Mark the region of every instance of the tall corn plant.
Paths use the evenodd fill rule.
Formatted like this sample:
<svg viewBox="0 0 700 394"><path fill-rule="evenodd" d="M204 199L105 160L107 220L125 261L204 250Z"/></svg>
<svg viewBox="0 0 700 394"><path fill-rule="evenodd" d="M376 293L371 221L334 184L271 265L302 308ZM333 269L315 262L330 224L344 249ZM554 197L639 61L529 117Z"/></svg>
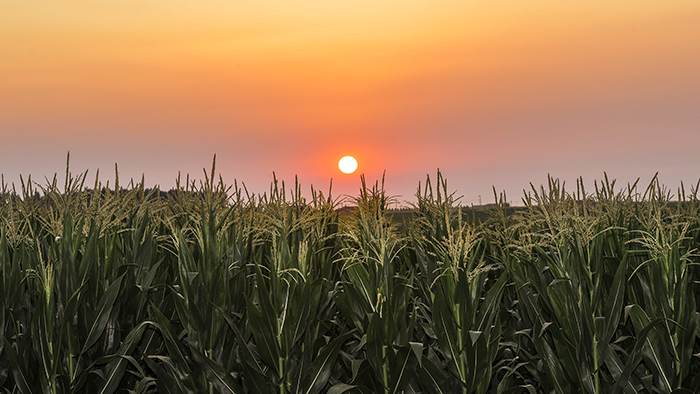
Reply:
<svg viewBox="0 0 700 394"><path fill-rule="evenodd" d="M150 309L160 334L162 346L144 360L156 378L159 391L182 392L192 391L230 393L242 392L242 388L232 375L241 371L240 360L236 357L237 343L225 335L229 329L226 317L234 308L242 306L244 287L236 290L232 287L236 282L235 259L241 255L241 241L247 234L237 232L236 213L246 209L240 200L240 194L234 194L238 199L231 204L227 203L229 188L224 185L222 180L215 181L215 159L210 174L205 173L205 179L198 187L188 179L184 188L179 186L170 202L172 213L169 223L174 258L174 283L168 286L170 296L159 306L152 302Z"/></svg>
<svg viewBox="0 0 700 394"><path fill-rule="evenodd" d="M628 243L635 258L634 271L629 275L630 289L629 295L630 303L624 310L635 333L641 333L634 349L639 351L627 363L624 374L638 377L646 390L653 390L666 393L683 389L695 392L700 388L700 380L697 376L698 362L694 355L698 349L696 338L698 334L697 294L694 288L698 275L698 244L692 233L697 234L697 200L689 202L696 207L692 216L686 216L688 205L671 208L668 195L655 178L645 192L645 200L638 211L636 220L639 224L639 228L631 230Z"/></svg>
<svg viewBox="0 0 700 394"><path fill-rule="evenodd" d="M401 392L536 393L567 392L679 393L700 391L697 296L700 226L697 186L687 197L681 186L677 204L656 180L641 194L633 184L619 192L607 178L589 196L580 181L571 195L556 181L525 196L526 207L513 214L504 208L505 195L484 223L466 223L457 201L439 172L436 187L419 188L414 221L399 228L386 213L390 200L377 183L372 189L363 184L354 214L336 214L334 201L314 191L310 202L302 198L298 183L289 195L275 180L268 195L254 196L243 188L225 186L213 167L200 184L188 180L166 195L144 189L144 181L122 188L116 176L114 188L103 187L96 176L93 189L84 189L86 173L73 178L68 169L62 189L55 178L42 187L28 179L17 191L2 184L0 207L0 388L10 393L157 393L300 393Z"/></svg>
<svg viewBox="0 0 700 394"><path fill-rule="evenodd" d="M523 346L519 351L531 374L546 391L595 393L608 391L612 382L620 377L620 360L612 348L625 300L625 288L627 268L627 255L624 247L623 228L609 227L601 218L601 211L592 210L591 202L579 182L578 200L566 193L563 183L550 179L549 188L538 193L533 187L533 194L526 197L528 209L521 219L526 223L518 240L517 261L508 266L518 291L517 324L522 329L519 341ZM601 367L606 364L610 367L606 371Z"/></svg>
<svg viewBox="0 0 700 394"><path fill-rule="evenodd" d="M334 204L330 196L325 200L317 194L309 204L301 195L300 187L297 182L288 201L284 183L280 185L274 182L269 195L262 196L259 206L260 219L255 228L261 235L262 242L252 261L247 263L254 272L255 291L247 296L246 312L252 338L238 334L244 360L244 380L251 393L318 393L324 391L334 368L341 348L351 336L332 321L335 313L331 296L335 281L331 258L336 251L337 216L333 210Z"/></svg>
<svg viewBox="0 0 700 394"><path fill-rule="evenodd" d="M105 222L125 220L129 207L139 210L131 192L117 206L126 208L127 212L105 212L90 205L100 198L81 189L84 175L75 181L67 171L65 190L58 191L55 180L42 189L44 195L37 200L29 187L23 187L23 199L15 198L3 224L2 265L5 289L21 295L21 305L12 297L5 297L3 313L12 322L4 327L4 354L12 373L3 384L23 393L35 392L54 393L90 391L104 393L113 393L122 383L128 361L124 358L132 355L136 344L143 336L145 325L128 323L141 321L142 316L127 320L132 298L123 279L130 274L132 263L120 264L111 272L96 269L114 256L99 248ZM144 235L129 246L142 249ZM119 296L126 302L120 305L115 302ZM142 253L142 262L152 257ZM13 224L22 222L19 228Z"/></svg>
<svg viewBox="0 0 700 394"><path fill-rule="evenodd" d="M499 317L501 299L507 279L500 266L491 264L486 261L480 232L473 226L464 222L457 198L448 192L446 181L438 171L437 186L433 191L428 177L424 193L418 192L417 216L411 234L420 273L417 280L420 289L421 315L427 339L432 337L437 340L437 344L428 342L430 351L418 370L423 387L430 392L486 393L493 388L492 374L495 361L500 349L501 321Z"/></svg>
<svg viewBox="0 0 700 394"><path fill-rule="evenodd" d="M395 226L385 212L391 199L385 195L383 184L376 183L372 188L368 188L363 177L360 196L354 200L357 205L355 212L343 219L342 248L339 261L343 268L343 280L335 295L335 301L348 327L354 330L354 344L344 352L343 361L350 372L348 384L336 387L337 391L356 389L364 392L399 393L410 384L416 367L422 355L423 343L412 342L415 316L411 303L411 295L413 287L413 268L402 252L404 243Z"/></svg>
<svg viewBox="0 0 700 394"><path fill-rule="evenodd" d="M669 282L670 276L661 271L647 277L660 256L658 239L652 242L642 223L650 219L649 213L661 213L659 201L646 195L639 199L635 184L620 192L614 192L614 182L608 182L606 178L593 196L582 195L582 181L578 186L576 197L565 192L563 185L550 179L549 188L525 197L529 206L522 218L523 230L514 241L518 246L517 262L509 266L518 294L518 305L515 324L520 327L518 355L526 364L529 375L546 391L592 393L618 391L629 393L658 391L667 392L689 386L688 374L683 375L681 365L690 370L693 363L687 355L694 347L696 332L694 299L688 287L669 291L668 285L688 280L687 262L693 257L692 249L679 249L667 244L663 256L663 265L676 279ZM679 312L669 307L669 294L674 294L684 305ZM674 234L675 243L681 246L684 237ZM682 363L679 354L681 347L685 358ZM685 324L679 325L675 319L683 320Z"/></svg>

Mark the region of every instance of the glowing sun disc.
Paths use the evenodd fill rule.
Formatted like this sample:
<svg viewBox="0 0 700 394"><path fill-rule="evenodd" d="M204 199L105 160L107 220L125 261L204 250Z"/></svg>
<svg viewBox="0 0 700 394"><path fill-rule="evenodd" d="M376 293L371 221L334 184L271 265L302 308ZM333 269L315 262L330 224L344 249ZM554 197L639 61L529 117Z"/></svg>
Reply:
<svg viewBox="0 0 700 394"><path fill-rule="evenodd" d="M339 169L344 173L348 174L352 173L357 169L358 165L358 164L355 158L351 156L346 156L342 158L341 158L338 164Z"/></svg>

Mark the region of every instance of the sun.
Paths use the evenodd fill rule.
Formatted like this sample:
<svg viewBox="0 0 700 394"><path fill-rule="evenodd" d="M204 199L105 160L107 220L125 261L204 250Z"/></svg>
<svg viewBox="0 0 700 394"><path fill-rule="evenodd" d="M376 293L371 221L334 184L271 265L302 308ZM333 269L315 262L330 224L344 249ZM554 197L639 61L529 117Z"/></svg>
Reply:
<svg viewBox="0 0 700 394"><path fill-rule="evenodd" d="M344 173L347 174L351 174L357 169L358 165L357 161L354 157L350 156L346 156L342 158L341 158L338 164L339 169Z"/></svg>

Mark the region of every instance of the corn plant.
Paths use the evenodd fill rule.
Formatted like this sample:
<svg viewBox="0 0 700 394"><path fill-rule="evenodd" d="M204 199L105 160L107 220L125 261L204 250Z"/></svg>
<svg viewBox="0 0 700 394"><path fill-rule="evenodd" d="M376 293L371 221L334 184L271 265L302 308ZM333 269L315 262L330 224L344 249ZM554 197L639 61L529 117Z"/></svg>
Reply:
<svg viewBox="0 0 700 394"><path fill-rule="evenodd" d="M87 189L87 172L73 176L67 167L63 186L53 177L41 185L28 178L17 187L0 183L0 390L6 393L323 393L639 393L683 393L700 391L700 330L698 308L700 221L699 183L687 194L682 184L676 198L655 179L641 192L635 182L620 189L606 176L589 195L580 180L571 194L557 179L524 194L522 209L507 208L503 193L492 209L467 218L441 173L418 188L412 218L397 224L388 207L392 201L378 181L370 188L363 182L352 213L337 213L338 200L312 189L311 199L306 200L297 181L290 190L275 178L268 193L250 195L244 185L227 186L216 174L215 162L199 184L188 177L169 192L144 188L144 181L121 184L116 170L113 186L101 184L98 173Z"/></svg>
<svg viewBox="0 0 700 394"><path fill-rule="evenodd" d="M344 221L341 256L344 278L335 296L335 301L347 323L355 332L356 346L346 354L347 363L352 367L351 385L344 386L344 390L355 389L367 392L398 393L410 383L417 362L422 354L422 344L411 342L411 336L416 317L411 312L412 268L405 265L406 261L401 259L402 241L394 225L385 213L390 200L378 183L368 189L363 177L359 198L355 199L358 210Z"/></svg>
<svg viewBox="0 0 700 394"><path fill-rule="evenodd" d="M499 265L489 264L485 258L481 234L474 226L464 222L454 194L448 192L446 181L438 171L437 186L433 191L428 177L424 194L418 193L417 217L413 229L412 238L419 268L422 293L421 299L425 305L423 320L430 323L425 332L438 340L430 346L434 350L418 370L428 391L445 392L484 393L492 389L492 369L500 348L501 327L500 310L501 298L507 279Z"/></svg>

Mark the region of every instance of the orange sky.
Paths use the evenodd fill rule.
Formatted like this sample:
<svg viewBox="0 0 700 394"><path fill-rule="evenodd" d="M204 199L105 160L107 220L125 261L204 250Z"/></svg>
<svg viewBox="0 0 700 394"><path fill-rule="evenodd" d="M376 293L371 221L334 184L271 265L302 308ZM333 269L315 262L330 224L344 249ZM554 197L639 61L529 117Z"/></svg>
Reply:
<svg viewBox="0 0 700 394"><path fill-rule="evenodd" d="M360 170L373 182L386 170L388 192L410 201L419 181L441 168L466 205L491 198L491 186L506 190L515 203L528 183L543 184L548 173L571 182L580 175L591 182L605 172L624 183L640 177L645 181L658 171L663 182L674 189L680 182L695 183L700 176L697 152L700 141L700 7L698 1L591 1L578 4L556 1L236 1L133 1L89 2L34 1L0 5L0 138L0 171L9 182L31 173L35 179L62 172L66 153L70 150L73 172L101 170L103 180L113 179L112 168L117 161L123 178L146 176L146 182L171 188L179 170L199 178L216 152L219 170L228 182L241 181L257 192L267 190L273 172L290 183L297 174L302 184L325 190L333 177L335 194L356 194L360 176L340 174L335 163L348 153L358 158Z"/></svg>

